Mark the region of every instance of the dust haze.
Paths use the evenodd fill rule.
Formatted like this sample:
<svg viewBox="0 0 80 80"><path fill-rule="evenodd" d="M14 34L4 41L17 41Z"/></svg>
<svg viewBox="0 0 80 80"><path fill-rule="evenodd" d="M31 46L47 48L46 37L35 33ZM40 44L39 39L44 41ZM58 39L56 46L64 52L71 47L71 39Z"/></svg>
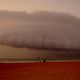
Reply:
<svg viewBox="0 0 80 80"><path fill-rule="evenodd" d="M30 13L17 11L0 11L0 44L11 45L9 46L20 47L30 47L35 48L33 47L40 48L50 48L55 49L53 48L68 49L80 49L80 18L70 14L64 13L53 12L43 11L38 11Z"/></svg>

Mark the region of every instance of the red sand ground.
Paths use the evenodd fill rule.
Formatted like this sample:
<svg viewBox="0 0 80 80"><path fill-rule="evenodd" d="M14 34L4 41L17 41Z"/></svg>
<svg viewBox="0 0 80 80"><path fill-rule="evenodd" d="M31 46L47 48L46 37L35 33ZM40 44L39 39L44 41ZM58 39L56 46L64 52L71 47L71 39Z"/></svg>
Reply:
<svg viewBox="0 0 80 80"><path fill-rule="evenodd" d="M80 80L80 61L73 61L71 62L53 62L39 63L13 63L9 64L11 63L5 63L7 64L1 63L0 66L0 80Z"/></svg>

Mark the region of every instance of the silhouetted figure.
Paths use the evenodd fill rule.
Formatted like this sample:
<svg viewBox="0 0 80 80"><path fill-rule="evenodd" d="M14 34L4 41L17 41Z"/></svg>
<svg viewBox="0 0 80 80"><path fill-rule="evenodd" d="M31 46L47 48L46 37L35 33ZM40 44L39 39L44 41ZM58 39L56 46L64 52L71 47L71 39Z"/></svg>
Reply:
<svg viewBox="0 0 80 80"><path fill-rule="evenodd" d="M47 62L46 61L46 59L43 59L43 63Z"/></svg>
<svg viewBox="0 0 80 80"><path fill-rule="evenodd" d="M40 57L38 57L37 61L40 62Z"/></svg>

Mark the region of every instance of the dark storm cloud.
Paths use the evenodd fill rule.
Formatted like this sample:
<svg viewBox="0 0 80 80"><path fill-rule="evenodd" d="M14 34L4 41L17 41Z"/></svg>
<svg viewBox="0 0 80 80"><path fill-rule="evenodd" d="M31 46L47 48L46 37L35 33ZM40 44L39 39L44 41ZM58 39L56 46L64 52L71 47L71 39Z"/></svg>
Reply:
<svg viewBox="0 0 80 80"><path fill-rule="evenodd" d="M0 42L3 44L12 45L10 46L25 47L29 47L46 48L57 48L74 49L80 49L80 18L79 18L75 16L64 13L51 12L45 11L38 11L28 14L30 13L24 12L8 11L0 11Z"/></svg>

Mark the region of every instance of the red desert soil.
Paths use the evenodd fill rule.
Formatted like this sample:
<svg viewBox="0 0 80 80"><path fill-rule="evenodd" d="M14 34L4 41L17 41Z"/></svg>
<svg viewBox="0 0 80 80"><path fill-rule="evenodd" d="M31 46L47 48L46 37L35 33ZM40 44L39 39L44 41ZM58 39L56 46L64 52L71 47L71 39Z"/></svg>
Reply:
<svg viewBox="0 0 80 80"><path fill-rule="evenodd" d="M37 63L0 63L0 80L80 80L80 61L72 61L70 62L53 62L39 63L35 62Z"/></svg>

